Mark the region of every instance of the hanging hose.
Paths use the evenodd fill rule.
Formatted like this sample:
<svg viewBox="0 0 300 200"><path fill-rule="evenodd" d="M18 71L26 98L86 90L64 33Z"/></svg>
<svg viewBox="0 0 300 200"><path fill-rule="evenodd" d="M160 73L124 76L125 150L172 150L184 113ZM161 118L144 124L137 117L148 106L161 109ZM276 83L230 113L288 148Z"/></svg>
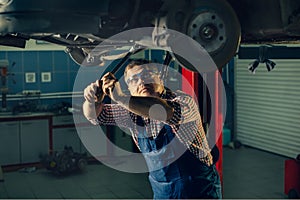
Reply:
<svg viewBox="0 0 300 200"><path fill-rule="evenodd" d="M163 63L163 67L160 76L161 74L161 80L162 80L164 81L168 74L168 67L172 59L172 56L168 50L167 52Z"/></svg>

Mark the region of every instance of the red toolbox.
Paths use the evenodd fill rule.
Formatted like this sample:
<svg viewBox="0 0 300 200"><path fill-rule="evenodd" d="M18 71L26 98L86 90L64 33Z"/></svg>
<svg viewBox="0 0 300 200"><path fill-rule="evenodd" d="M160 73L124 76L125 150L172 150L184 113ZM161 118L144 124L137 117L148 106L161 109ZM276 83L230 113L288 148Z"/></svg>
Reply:
<svg viewBox="0 0 300 200"><path fill-rule="evenodd" d="M299 154L296 159L291 159L285 160L285 164L284 183L284 193L288 195L288 197L292 199L296 199L300 198L300 154Z"/></svg>

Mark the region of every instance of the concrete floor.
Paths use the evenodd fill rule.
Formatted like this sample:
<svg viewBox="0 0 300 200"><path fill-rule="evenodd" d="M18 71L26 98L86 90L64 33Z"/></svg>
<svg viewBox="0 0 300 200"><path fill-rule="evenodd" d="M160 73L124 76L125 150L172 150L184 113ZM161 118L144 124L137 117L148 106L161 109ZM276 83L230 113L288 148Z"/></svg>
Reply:
<svg viewBox="0 0 300 200"><path fill-rule="evenodd" d="M101 164L89 164L85 172L81 173L77 173L64 177L59 177L54 175L49 171L45 169L39 169L30 173L26 173L17 171L4 173L4 181L0 183L0 198L27 199L65 199L90 199L94 198L99 199L152 199L152 192L147 178L147 174L131 174L117 171L109 168ZM223 168L224 198L228 199L283 199L288 197L284 193L284 162L286 158L259 150L247 147L243 147L235 150L225 147L223 150Z"/></svg>
<svg viewBox="0 0 300 200"><path fill-rule="evenodd" d="M243 199L284 199L288 197L284 193L284 163L287 158L263 151L251 148L243 147L242 148L235 150L227 148L224 148L223 167L223 180L224 198L228 198L230 199L234 198Z"/></svg>

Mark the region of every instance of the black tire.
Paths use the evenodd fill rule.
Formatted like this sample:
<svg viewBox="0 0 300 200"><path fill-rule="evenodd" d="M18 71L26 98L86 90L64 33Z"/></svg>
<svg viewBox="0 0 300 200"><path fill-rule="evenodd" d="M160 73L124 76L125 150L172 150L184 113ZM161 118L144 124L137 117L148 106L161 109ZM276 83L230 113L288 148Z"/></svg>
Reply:
<svg viewBox="0 0 300 200"><path fill-rule="evenodd" d="M189 5L180 5L168 11L167 20L167 24L168 28L183 32L198 42L208 53L212 58L218 68L220 69L230 61L236 53L240 43L241 33L241 27L237 16L232 7L228 4L226 0L191 0ZM196 71L195 68L180 56L176 57L179 62L183 64L184 67L192 71ZM183 20L175 20L179 16L183 16L179 19L184 18L183 26L180 27L179 22ZM172 4L179 4L173 1L167 6L172 7Z"/></svg>
<svg viewBox="0 0 300 200"><path fill-rule="evenodd" d="M290 189L292 190L289 190L288 194L288 198L291 199L299 199L300 198L297 191L294 189Z"/></svg>

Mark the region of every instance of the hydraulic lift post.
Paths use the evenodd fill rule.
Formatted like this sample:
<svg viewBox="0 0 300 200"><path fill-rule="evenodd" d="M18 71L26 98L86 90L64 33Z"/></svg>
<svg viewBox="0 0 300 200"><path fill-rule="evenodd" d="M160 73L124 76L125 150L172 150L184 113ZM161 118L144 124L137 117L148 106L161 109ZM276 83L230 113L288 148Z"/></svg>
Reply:
<svg viewBox="0 0 300 200"><path fill-rule="evenodd" d="M210 136L214 136L215 143L218 148L219 152L219 158L216 164L216 167L220 176L221 182L223 186L223 177L222 166L223 162L222 158L223 156L222 131L223 122L222 105L222 90L219 90L223 80L220 79L219 70L213 71L215 72L206 73L205 77L207 81L211 82L214 88L213 89L214 94L209 94L214 96L213 100L210 105L215 108L210 122L211 127L210 130ZM203 101L204 112L202 118L207 119L207 106L209 106L206 99L208 95L207 90L199 91L199 82L198 73L193 72L186 69L182 67L182 76L184 77L182 83L182 90L186 93L191 95L195 95L199 98L206 98ZM192 87L194 91L189 90Z"/></svg>

